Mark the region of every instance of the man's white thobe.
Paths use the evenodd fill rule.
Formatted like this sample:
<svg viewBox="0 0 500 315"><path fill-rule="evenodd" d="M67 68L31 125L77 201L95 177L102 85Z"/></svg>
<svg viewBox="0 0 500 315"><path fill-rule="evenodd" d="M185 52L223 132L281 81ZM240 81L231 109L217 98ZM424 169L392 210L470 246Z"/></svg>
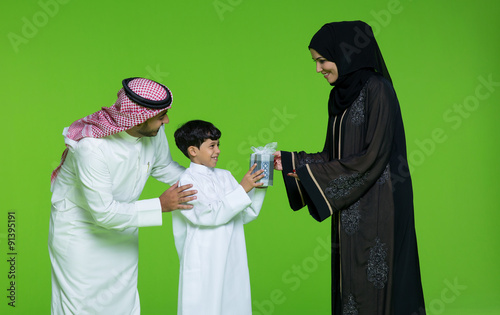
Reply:
<svg viewBox="0 0 500 315"><path fill-rule="evenodd" d="M70 150L52 188L52 202L49 237L49 252L52 265L52 314L141 314L137 289L138 249L138 227L149 226L158 226L162 224L161 204L158 198L138 200L149 176L169 184L174 184L185 169L172 160L163 127L161 127L156 137L135 138L123 132L102 138L84 138L78 142L65 138Z"/></svg>
<svg viewBox="0 0 500 315"><path fill-rule="evenodd" d="M266 189L253 189L248 195L228 171L192 163L181 177L180 184L193 184L193 189L198 191L196 201L190 202L195 207L191 210L183 210L174 212L172 216L174 238L180 261L180 271L178 305L178 315L252 315L250 285L244 231L243 225L255 219L258 215L262 206Z"/></svg>

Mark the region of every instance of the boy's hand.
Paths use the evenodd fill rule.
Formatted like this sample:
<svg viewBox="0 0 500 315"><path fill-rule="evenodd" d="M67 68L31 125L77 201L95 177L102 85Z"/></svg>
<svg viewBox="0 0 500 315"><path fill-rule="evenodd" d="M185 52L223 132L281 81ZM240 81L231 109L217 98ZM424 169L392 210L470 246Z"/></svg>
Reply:
<svg viewBox="0 0 500 315"><path fill-rule="evenodd" d="M255 183L266 175L263 174L264 170L259 170L252 174L252 173L257 165L258 164L254 164L250 169L244 176L240 184L244 189L247 193L253 189L254 187L258 187L263 185L263 183Z"/></svg>

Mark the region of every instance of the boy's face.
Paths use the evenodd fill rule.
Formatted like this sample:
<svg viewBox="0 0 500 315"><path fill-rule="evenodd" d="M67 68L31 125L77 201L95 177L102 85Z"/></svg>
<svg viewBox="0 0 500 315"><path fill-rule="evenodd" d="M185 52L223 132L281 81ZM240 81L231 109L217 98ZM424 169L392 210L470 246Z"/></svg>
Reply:
<svg viewBox="0 0 500 315"><path fill-rule="evenodd" d="M216 166L220 152L219 145L219 140L206 139L201 145L199 149L195 146L191 146L188 150L192 157L192 162L199 164L212 168Z"/></svg>

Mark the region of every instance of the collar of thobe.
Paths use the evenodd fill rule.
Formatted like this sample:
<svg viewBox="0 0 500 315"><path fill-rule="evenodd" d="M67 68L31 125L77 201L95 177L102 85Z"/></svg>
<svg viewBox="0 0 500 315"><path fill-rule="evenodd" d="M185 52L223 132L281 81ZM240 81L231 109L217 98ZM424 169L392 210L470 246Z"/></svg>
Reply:
<svg viewBox="0 0 500 315"><path fill-rule="evenodd" d="M117 137L123 140L132 144L134 144L138 143L141 139L142 138L135 137L128 134L128 133L124 131L110 136L111 137ZM65 127L63 131L63 135L65 140L65 144L71 147L75 147L76 146L78 142L71 139L66 136L68 131L68 127Z"/></svg>
<svg viewBox="0 0 500 315"><path fill-rule="evenodd" d="M205 175L210 175L214 174L214 168L212 168L199 164L192 162L190 164L190 170L191 168L194 172L199 173Z"/></svg>
<svg viewBox="0 0 500 315"><path fill-rule="evenodd" d="M139 142L142 138L138 137L135 137L130 135L125 131L123 131L118 133L117 132L116 136L130 143L134 144Z"/></svg>

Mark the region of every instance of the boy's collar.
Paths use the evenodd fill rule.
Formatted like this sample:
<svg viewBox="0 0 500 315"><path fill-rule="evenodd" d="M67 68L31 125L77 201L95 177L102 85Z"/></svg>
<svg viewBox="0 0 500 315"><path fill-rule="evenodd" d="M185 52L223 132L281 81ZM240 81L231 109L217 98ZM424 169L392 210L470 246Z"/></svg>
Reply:
<svg viewBox="0 0 500 315"><path fill-rule="evenodd" d="M214 169L201 164L196 163L191 161L189 168L199 173L205 174L209 174L213 173Z"/></svg>

